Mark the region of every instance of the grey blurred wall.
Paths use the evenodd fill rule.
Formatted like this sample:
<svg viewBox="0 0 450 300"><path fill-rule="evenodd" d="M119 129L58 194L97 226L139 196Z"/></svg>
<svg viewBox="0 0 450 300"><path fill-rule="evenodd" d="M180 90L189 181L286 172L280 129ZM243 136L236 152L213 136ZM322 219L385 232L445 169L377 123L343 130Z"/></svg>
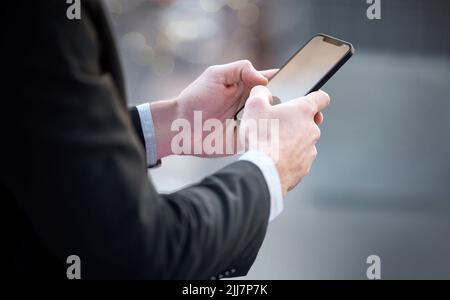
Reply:
<svg viewBox="0 0 450 300"><path fill-rule="evenodd" d="M333 97L332 106L327 112L317 161L310 176L287 197L285 213L271 225L267 239L258 260L249 277L254 278L323 278L334 279L351 278L366 279L366 257L372 254L380 255L382 265L382 278L450 278L450 41L449 37L450 5L449 1L382 1L382 20L370 21L365 16L366 1L350 0L339 1L315 0L311 1L277 1L277 5L268 2L267 17L272 20L268 36L270 53L279 53L280 61L298 47L299 42L318 32L325 32L353 42L357 50L356 56L324 87Z"/></svg>

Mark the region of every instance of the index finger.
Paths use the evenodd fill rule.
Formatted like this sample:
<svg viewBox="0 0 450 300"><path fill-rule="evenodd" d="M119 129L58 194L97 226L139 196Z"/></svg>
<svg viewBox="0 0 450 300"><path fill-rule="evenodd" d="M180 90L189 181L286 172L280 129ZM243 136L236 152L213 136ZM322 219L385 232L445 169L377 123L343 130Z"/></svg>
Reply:
<svg viewBox="0 0 450 300"><path fill-rule="evenodd" d="M272 95L270 91L267 87L263 86L255 86L250 92L248 99L256 99L256 101L260 101L266 104L271 104L273 100L272 97Z"/></svg>
<svg viewBox="0 0 450 300"><path fill-rule="evenodd" d="M267 85L268 79L262 74L256 70L250 61L246 60L243 60L217 66L225 80L225 84L229 85L237 83L242 81L243 82L251 87L259 85Z"/></svg>
<svg viewBox="0 0 450 300"><path fill-rule="evenodd" d="M280 70L278 69L267 69L269 70L265 70L259 71L259 73L269 80Z"/></svg>
<svg viewBox="0 0 450 300"><path fill-rule="evenodd" d="M320 90L316 92L313 92L307 95L305 100L309 101L312 104L313 108L313 113L314 115L319 112L325 109L330 103L330 96L325 92L321 90Z"/></svg>

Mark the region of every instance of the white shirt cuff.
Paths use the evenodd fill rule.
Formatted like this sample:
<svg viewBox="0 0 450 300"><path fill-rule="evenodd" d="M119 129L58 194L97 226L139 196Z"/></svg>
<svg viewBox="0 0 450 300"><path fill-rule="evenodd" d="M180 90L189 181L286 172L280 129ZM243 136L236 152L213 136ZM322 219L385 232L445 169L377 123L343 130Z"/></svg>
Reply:
<svg viewBox="0 0 450 300"><path fill-rule="evenodd" d="M147 166L154 166L157 162L157 157L156 142L154 125L151 112L149 103L145 103L137 106L137 108L140 119L144 138L146 154Z"/></svg>
<svg viewBox="0 0 450 300"><path fill-rule="evenodd" d="M262 173L264 177L268 187L270 195L270 207L269 222L279 215L282 211L284 206L284 200L283 200L281 184L278 172L272 159L268 155L260 151L252 150L241 156L239 160L243 160L251 162L258 166Z"/></svg>

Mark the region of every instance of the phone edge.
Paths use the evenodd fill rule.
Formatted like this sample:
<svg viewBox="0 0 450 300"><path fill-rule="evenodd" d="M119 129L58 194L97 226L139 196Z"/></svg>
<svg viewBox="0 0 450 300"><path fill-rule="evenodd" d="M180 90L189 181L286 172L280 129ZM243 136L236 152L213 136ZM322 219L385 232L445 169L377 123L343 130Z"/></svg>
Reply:
<svg viewBox="0 0 450 300"><path fill-rule="evenodd" d="M315 34L306 42L293 54L290 57L279 69L272 77L273 78L288 64L289 64L294 57L311 41L318 36L327 37L333 39L349 46L350 46L349 50L344 57L344 58L334 65L332 69L326 74L322 78L305 96L311 92L318 91L345 63L355 54L355 49L352 43L346 41L320 32ZM234 120L238 121L237 115L245 108L245 102L244 105L236 112L234 116Z"/></svg>

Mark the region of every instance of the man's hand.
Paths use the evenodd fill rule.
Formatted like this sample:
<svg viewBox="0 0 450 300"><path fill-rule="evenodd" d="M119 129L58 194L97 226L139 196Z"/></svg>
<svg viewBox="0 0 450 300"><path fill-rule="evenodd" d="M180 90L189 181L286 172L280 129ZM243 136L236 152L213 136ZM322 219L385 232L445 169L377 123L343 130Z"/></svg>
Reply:
<svg viewBox="0 0 450 300"><path fill-rule="evenodd" d="M317 153L316 144L320 137L321 132L318 126L323 120L322 110L328 106L330 102L330 97L325 92L321 91L312 93L304 97L299 98L275 106L271 106L272 96L269 90L263 86L257 86L252 90L249 98L247 101L241 123L240 132L241 135L247 137L245 123L250 120L259 120L264 119L268 120L279 119L279 128L278 155L275 157L273 152L268 149L258 149L267 153L274 161L280 177L282 187L283 195L298 184L310 171L312 163L316 157ZM258 141L261 145L265 141ZM265 138L260 135L259 138Z"/></svg>
<svg viewBox="0 0 450 300"><path fill-rule="evenodd" d="M174 100L162 101L151 103L151 109L155 126L158 158L164 157L173 154L171 150L171 140L176 133L170 130L172 121L176 119L185 119L189 121L193 130L194 124L194 111L201 111L203 121L210 119L219 119L225 129L225 121L228 119L233 119L238 110L243 104L247 98L251 89L258 85L266 86L270 78L275 74L277 70L257 71L248 60L243 60L223 65L212 66L207 69ZM191 140L192 145L199 141ZM208 156L203 153L199 156ZM191 134L193 139L195 134Z"/></svg>

